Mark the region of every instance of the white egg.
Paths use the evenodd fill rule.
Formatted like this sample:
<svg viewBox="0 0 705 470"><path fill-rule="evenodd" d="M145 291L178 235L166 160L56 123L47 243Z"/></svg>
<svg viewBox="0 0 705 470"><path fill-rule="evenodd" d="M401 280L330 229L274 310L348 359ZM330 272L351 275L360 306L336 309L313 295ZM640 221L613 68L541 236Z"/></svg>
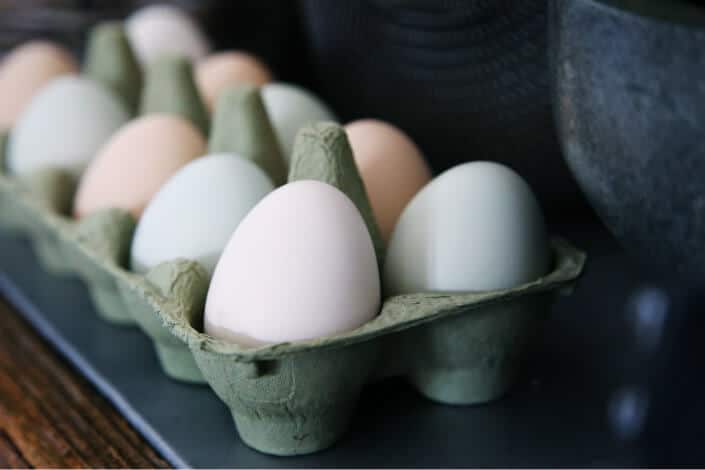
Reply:
<svg viewBox="0 0 705 470"><path fill-rule="evenodd" d="M434 179L413 198L402 213L390 239L384 269L385 290L388 295L432 291L441 292L485 291L512 287L535 280L547 273L551 259L546 230L541 210L533 193L527 183L510 168L491 162L471 162L451 168Z"/></svg>
<svg viewBox="0 0 705 470"><path fill-rule="evenodd" d="M268 83L261 88L262 99L278 139L286 161L290 161L296 135L300 128L311 122L322 121L336 121L336 117L322 101L310 92L302 88L287 83Z"/></svg>
<svg viewBox="0 0 705 470"><path fill-rule="evenodd" d="M183 10L175 6L162 4L144 7L134 12L126 21L126 33L133 49L140 63L144 66L163 55L174 55L188 58L194 61L206 56L210 50L209 42L195 21Z"/></svg>
<svg viewBox="0 0 705 470"><path fill-rule="evenodd" d="M33 97L19 118L11 132L8 144L8 169L14 174L22 174L46 167L56 167L68 170L77 175L82 172L100 148L118 128L128 121L130 117L124 106L113 93L102 85L92 80L76 76L66 76L52 80Z"/></svg>
<svg viewBox="0 0 705 470"><path fill-rule="evenodd" d="M145 272L163 262L181 258L197 261L211 274L223 250L235 229L248 212L268 193L274 188L270 179L256 164L235 154L212 154L194 160L182 168L167 181L152 199L143 213L135 232L131 252L131 268L137 272Z"/></svg>
<svg viewBox="0 0 705 470"><path fill-rule="evenodd" d="M354 203L336 187L318 181L302 180L282 186L265 197L244 219L233 234L214 272L207 297L205 313L205 331L213 336L247 345L259 343L304 340L351 330L376 317L380 306L380 280L374 248L364 221Z"/></svg>

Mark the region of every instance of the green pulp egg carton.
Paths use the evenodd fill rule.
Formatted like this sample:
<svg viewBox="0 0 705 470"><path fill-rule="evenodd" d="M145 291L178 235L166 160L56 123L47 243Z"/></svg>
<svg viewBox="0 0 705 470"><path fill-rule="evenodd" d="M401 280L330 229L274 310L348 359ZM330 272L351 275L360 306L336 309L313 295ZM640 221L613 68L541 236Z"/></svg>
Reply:
<svg viewBox="0 0 705 470"><path fill-rule="evenodd" d="M65 171L47 169L19 178L0 173L0 226L28 234L43 265L54 272L78 275L86 284L101 317L115 324L137 324L152 340L165 374L179 381L208 384L229 409L240 437L250 447L269 454L290 455L311 453L332 445L345 432L363 386L389 376L403 376L423 395L437 402L456 405L485 403L502 395L514 384L525 352L542 327L557 294L568 291L582 272L586 255L558 236L551 239L553 270L534 282L503 290L462 293L417 293L386 298L378 316L355 330L311 340L247 347L215 338L203 333L203 311L209 280L206 272L197 262L181 259L162 263L143 275L130 272L127 266L135 222L131 215L120 209L101 210L77 221L69 216L76 183ZM315 123L299 131L287 179L276 140L258 89L247 86L229 89L219 101L209 140L210 152L236 152L260 165L277 182L316 178L340 189L356 204L369 229L381 265L385 251L344 130L334 123ZM172 58L161 62L147 76L140 112L169 112L184 115L205 130L209 122L193 84L189 65Z"/></svg>
<svg viewBox="0 0 705 470"><path fill-rule="evenodd" d="M189 348L201 373L218 396L229 408L240 436L246 444L263 452L279 455L308 454L332 445L345 431L362 388L365 384L390 376L405 376L418 391L431 400L448 404L474 404L487 402L504 394L514 382L526 350L546 319L556 293L568 290L582 271L585 255L560 238L553 238L551 243L555 265L552 271L536 281L510 289L484 292L448 294L420 293L386 298L378 316L353 331L316 339L248 348L203 334L203 304L189 304L188 295L201 300L204 295L194 295L194 289L203 283L196 269L172 266L160 266L146 276L152 281L133 294L133 299L162 318L167 328ZM318 179L338 187L352 199L372 230L372 238L379 237L365 191L357 171L344 130L334 123L319 123L300 130L296 141L289 180ZM179 307L171 311L165 303Z"/></svg>
<svg viewBox="0 0 705 470"><path fill-rule="evenodd" d="M70 172L55 168L48 168L15 178L5 174L5 149L9 134L6 129L0 136L0 220L3 230L28 234L41 263L46 270L55 274L70 274L73 270L65 255L61 235L69 219L65 216L71 209L76 182ZM113 21L99 24L90 33L82 74L100 83L115 94L129 112L134 115L142 88L142 71L135 58L121 22Z"/></svg>
<svg viewBox="0 0 705 470"><path fill-rule="evenodd" d="M85 282L99 314L108 321L118 324L136 324L135 320L123 303L114 275L108 268L126 266L135 222L126 211L115 209L100 211L78 222L70 216L77 182L70 172L57 168L45 168L27 175L15 176L6 174L5 153L9 132L5 131L0 137L0 226L7 231L26 234L30 239L40 262L46 270L58 275L77 275ZM179 115L189 120L207 135L209 124L208 114L194 82L191 63L184 58L166 57L156 61L147 68L144 86L142 72L129 45L121 22L107 22L99 25L91 32L82 73L110 89L132 114L166 113Z"/></svg>
<svg viewBox="0 0 705 470"><path fill-rule="evenodd" d="M69 266L65 261L56 231L47 229L44 214L65 214L70 211L76 182L70 173L62 170L47 168L15 180L4 173L5 148L9 133L5 130L0 137L0 221L6 231L26 233L32 238L34 248L44 268L56 274L67 274L71 271ZM135 58L126 36L121 22L111 21L101 23L92 30L89 39L82 73L103 85L114 93L130 113L135 112L142 86L142 72ZM51 223L61 225L55 217Z"/></svg>

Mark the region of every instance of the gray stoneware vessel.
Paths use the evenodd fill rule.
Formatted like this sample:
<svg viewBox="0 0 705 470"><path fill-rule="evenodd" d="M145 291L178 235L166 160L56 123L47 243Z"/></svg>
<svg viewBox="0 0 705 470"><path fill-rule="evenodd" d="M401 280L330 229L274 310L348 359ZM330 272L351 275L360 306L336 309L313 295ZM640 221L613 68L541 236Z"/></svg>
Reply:
<svg viewBox="0 0 705 470"><path fill-rule="evenodd" d="M554 110L565 159L589 200L610 230L654 277L688 283L701 282L705 275L705 9L687 3L648 0L552 0L550 15L551 66L554 83Z"/></svg>

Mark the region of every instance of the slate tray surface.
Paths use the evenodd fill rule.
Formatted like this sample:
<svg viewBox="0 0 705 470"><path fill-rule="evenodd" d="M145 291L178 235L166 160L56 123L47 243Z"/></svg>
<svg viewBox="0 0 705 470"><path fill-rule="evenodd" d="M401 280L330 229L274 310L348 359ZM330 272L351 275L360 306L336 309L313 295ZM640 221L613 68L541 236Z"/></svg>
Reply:
<svg viewBox="0 0 705 470"><path fill-rule="evenodd" d="M177 467L380 466L412 467L451 466L608 466L635 465L641 461L638 451L620 445L608 431L607 402L626 365L621 361L623 309L631 288L640 285L628 261L603 229L591 226L556 229L579 247L588 251L588 266L572 297L558 299L542 340L527 362L525 377L505 398L483 406L459 407L437 405L421 397L401 379L391 379L366 387L349 432L332 448L313 455L283 458L264 455L246 447L237 437L228 410L207 387L180 384L163 376L148 338L135 328L121 328L106 324L97 317L83 285L75 279L54 278L40 269L27 241L0 233L0 291L49 341L107 397L164 457Z"/></svg>

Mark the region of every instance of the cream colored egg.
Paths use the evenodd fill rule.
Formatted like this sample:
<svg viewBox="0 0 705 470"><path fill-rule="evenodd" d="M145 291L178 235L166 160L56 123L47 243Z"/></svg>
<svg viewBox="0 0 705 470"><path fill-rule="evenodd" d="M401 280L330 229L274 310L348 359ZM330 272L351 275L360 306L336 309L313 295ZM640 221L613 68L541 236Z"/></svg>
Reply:
<svg viewBox="0 0 705 470"><path fill-rule="evenodd" d="M389 243L384 269L386 294L400 294L422 292L460 292L493 290L514 287L537 279L547 273L550 268L551 259L547 235L541 210L531 189L521 177L508 167L493 162L471 162L451 168L434 179L415 196L401 214Z"/></svg>
<svg viewBox="0 0 705 470"><path fill-rule="evenodd" d="M7 165L10 172L17 174L25 174L42 168L53 167L65 169L79 175L89 163L103 144L130 118L124 106L112 92L102 85L90 79L77 76L63 76L53 80L41 89L32 99L13 127L8 143Z"/></svg>
<svg viewBox="0 0 705 470"><path fill-rule="evenodd" d="M195 73L196 82L200 92L210 111L214 109L219 94L227 87L240 83L246 83L261 87L272 80L272 75L266 65L252 55L238 51L227 51L213 54L199 61L196 66Z"/></svg>
<svg viewBox="0 0 705 470"><path fill-rule="evenodd" d="M195 158L205 153L206 145L204 137L190 122L179 116L163 114L151 114L132 121L118 131L104 146L81 178L74 203L74 212L77 217L81 217L100 209L111 208L122 208L132 213L135 218L139 218L142 212L157 191L175 172Z"/></svg>
<svg viewBox="0 0 705 470"><path fill-rule="evenodd" d="M42 87L57 76L78 73L78 65L70 52L59 45L46 41L31 41L15 48L7 54L0 65L0 129L6 129L12 127L31 99Z"/></svg>
<svg viewBox="0 0 705 470"><path fill-rule="evenodd" d="M173 56L184 57L195 61L207 55L210 50L210 44L204 33L189 14L177 6L164 4L157 4L144 7L136 11L126 19L126 33L139 62L145 67L161 56Z"/></svg>
<svg viewBox="0 0 705 470"><path fill-rule="evenodd" d="M411 139L399 129L389 123L372 119L365 119L349 123L345 128L360 175L363 180L376 220L383 238L387 242L399 216L408 202L431 178L431 173L421 152Z"/></svg>
<svg viewBox="0 0 705 470"><path fill-rule="evenodd" d="M208 291L205 313L205 330L210 335L248 345L263 343L304 340L343 332L357 328L377 315L380 307L380 282L375 254L368 230L358 210L351 200L335 187L314 180L301 180L281 187L271 193L252 209L235 231L217 265Z"/></svg>
<svg viewBox="0 0 705 470"><path fill-rule="evenodd" d="M131 266L134 271L145 272L161 263L179 258L185 258L199 262L210 274L232 234L240 222L255 205L274 188L270 179L256 164L235 154L222 153L200 157L184 166L165 183L149 203L136 228L131 251Z"/></svg>

